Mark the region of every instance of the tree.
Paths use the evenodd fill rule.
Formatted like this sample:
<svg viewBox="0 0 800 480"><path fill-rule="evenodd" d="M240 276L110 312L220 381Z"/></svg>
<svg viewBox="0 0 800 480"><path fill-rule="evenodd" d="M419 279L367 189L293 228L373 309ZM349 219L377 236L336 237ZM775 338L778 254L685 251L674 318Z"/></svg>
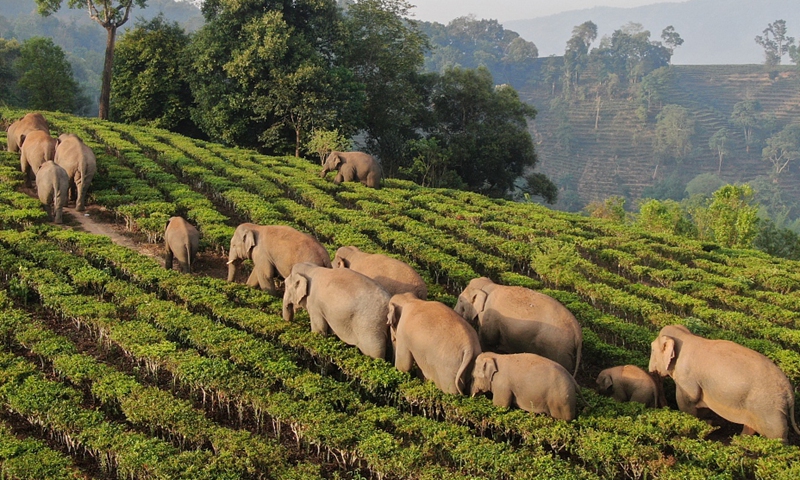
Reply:
<svg viewBox="0 0 800 480"><path fill-rule="evenodd" d="M770 162L774 168L774 174L776 177L782 173L792 161L800 159L800 124L790 124L779 132L767 139L766 145L762 152L762 158Z"/></svg>
<svg viewBox="0 0 800 480"><path fill-rule="evenodd" d="M637 86L639 99L645 104L648 112L655 106L660 108L666 93L667 88L673 77L673 73L670 67L660 67L644 76Z"/></svg>
<svg viewBox="0 0 800 480"><path fill-rule="evenodd" d="M190 38L176 22L169 23L160 15L149 21L137 24L135 28L125 33L118 42L113 74L111 103L113 119L131 123L140 123L166 129L193 136L197 135L197 127L191 122L190 113L192 98L183 63Z"/></svg>
<svg viewBox="0 0 800 480"><path fill-rule="evenodd" d="M637 83L640 79L655 69L669 65L671 57L671 51L660 42L650 41L650 32L642 28L641 24L631 23L613 32L611 37L604 37L597 48L592 50L591 56L609 72L618 74L620 78L633 84Z"/></svg>
<svg viewBox="0 0 800 480"><path fill-rule="evenodd" d="M323 163L328 154L334 151L348 151L351 147L351 141L345 137L337 130L330 130L318 129L313 131L310 139L306 145L306 149L309 153L313 153L319 156L321 165Z"/></svg>
<svg viewBox="0 0 800 480"><path fill-rule="evenodd" d="M718 155L718 174L720 174L724 156L730 153L728 146L729 138L729 133L727 129L723 127L710 137L709 142L709 148Z"/></svg>
<svg viewBox="0 0 800 480"><path fill-rule="evenodd" d="M99 107L99 119L109 119L110 90L113 66L116 34L117 29L128 21L130 12L134 5L142 8L146 7L147 0L101 0L67 0L68 8L88 8L90 18L106 29L107 35ZM50 15L61 8L63 0L36 0L40 14L46 16Z"/></svg>
<svg viewBox="0 0 800 480"><path fill-rule="evenodd" d="M755 139L753 133L758 126L761 119L762 106L758 100L744 100L735 104L731 116L731 122L736 126L742 128L745 139L746 150L749 154L750 147L753 143Z"/></svg>
<svg viewBox="0 0 800 480"><path fill-rule="evenodd" d="M583 70L585 70L588 60L589 48L591 44L597 37L597 25L590 21L588 21L573 28L572 33L572 37L568 40L564 56L564 69L566 90L569 90L571 85L578 85L580 81L580 76Z"/></svg>
<svg viewBox="0 0 800 480"><path fill-rule="evenodd" d="M640 210L636 222L638 224L649 231L693 237L696 233L695 228L688 215L677 201L669 199L662 201L651 199L643 202L640 206Z"/></svg>
<svg viewBox="0 0 800 480"><path fill-rule="evenodd" d="M18 105L20 101L18 97L17 88L17 74L13 68L13 64L20 54L20 43L15 39L7 40L0 37L0 98L12 105Z"/></svg>
<svg viewBox="0 0 800 480"><path fill-rule="evenodd" d="M672 25L670 25L662 30L661 37L664 44L669 50L671 56L674 52L674 49L681 45L685 42L676 31Z"/></svg>
<svg viewBox="0 0 800 480"><path fill-rule="evenodd" d="M691 151L692 147L691 139L695 132L695 123L693 118L689 115L689 111L684 107L677 105L672 104L664 106L657 118L654 149L657 155L671 157L681 162Z"/></svg>
<svg viewBox="0 0 800 480"><path fill-rule="evenodd" d="M19 90L23 106L27 108L72 113L77 109L82 99L78 85L73 76L72 69L62 49L53 43L52 39L41 37L34 37L25 41L20 48L20 55L13 63L14 68L17 72Z"/></svg>
<svg viewBox="0 0 800 480"><path fill-rule="evenodd" d="M410 179L423 186L440 188L454 188L463 189L467 187L455 171L450 168L452 154L449 150L441 146L437 138L427 138L429 139L412 140L409 145L413 158L411 166L401 168L400 173L405 177Z"/></svg>
<svg viewBox="0 0 800 480"><path fill-rule="evenodd" d="M433 90L431 101L435 121L429 135L438 139L440 145L452 153L451 167L471 189L495 196L505 196L514 185L514 181L528 169L533 168L537 162L532 139L527 129L527 121L534 118L536 111L533 107L521 101L515 89L507 85L495 86L490 72L484 67L474 70L456 68L448 70L439 78Z"/></svg>
<svg viewBox="0 0 800 480"><path fill-rule="evenodd" d="M429 48L429 43L417 24L407 19L411 6L406 0L363 0L349 6L345 12L342 40L344 65L354 73L354 80L364 86L365 94L363 113L367 149L379 157L386 176L393 176L408 158L407 141L419 138L418 129L423 121L425 107L423 99L435 76L421 76L419 72L424 62L424 51Z"/></svg>
<svg viewBox="0 0 800 480"><path fill-rule="evenodd" d="M787 36L786 20L776 20L775 22L768 24L767 28L763 31L763 36L759 35L755 37L755 42L764 48L765 52L765 64L769 66L779 65L784 55L789 52L794 43L794 38Z"/></svg>
<svg viewBox="0 0 800 480"><path fill-rule="evenodd" d="M711 227L713 231L715 241L729 248L750 248L757 233L757 207L752 204L754 192L748 184L740 185L726 185L714 192L711 203L708 207L711 219Z"/></svg>

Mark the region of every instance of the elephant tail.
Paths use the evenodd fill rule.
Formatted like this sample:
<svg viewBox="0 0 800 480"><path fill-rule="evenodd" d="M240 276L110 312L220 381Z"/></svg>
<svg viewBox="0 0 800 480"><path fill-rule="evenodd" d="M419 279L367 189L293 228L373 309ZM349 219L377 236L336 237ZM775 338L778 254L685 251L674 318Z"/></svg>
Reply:
<svg viewBox="0 0 800 480"><path fill-rule="evenodd" d="M789 414L791 421L792 426L795 432L799 435L800 435L800 429L799 429L795 419L795 405L793 401L790 405Z"/></svg>
<svg viewBox="0 0 800 480"><path fill-rule="evenodd" d="M462 351L462 357L460 367L455 378L455 382L456 390L462 395L469 395L465 392L467 389L467 382L463 380L463 377L467 371L468 367L474 362L475 355L471 348L467 348Z"/></svg>
<svg viewBox="0 0 800 480"><path fill-rule="evenodd" d="M580 364L582 356L582 337L580 342L579 340L576 351L575 362L574 371L572 375L573 379L576 377Z"/></svg>
<svg viewBox="0 0 800 480"><path fill-rule="evenodd" d="M580 385L577 382L574 377L572 379L571 377L576 392L578 396L583 402L586 406L590 406L589 402L588 402L582 394Z"/></svg>
<svg viewBox="0 0 800 480"><path fill-rule="evenodd" d="M191 273L192 271L192 262L191 247L190 242L187 242L186 246L185 246L187 258L188 271Z"/></svg>

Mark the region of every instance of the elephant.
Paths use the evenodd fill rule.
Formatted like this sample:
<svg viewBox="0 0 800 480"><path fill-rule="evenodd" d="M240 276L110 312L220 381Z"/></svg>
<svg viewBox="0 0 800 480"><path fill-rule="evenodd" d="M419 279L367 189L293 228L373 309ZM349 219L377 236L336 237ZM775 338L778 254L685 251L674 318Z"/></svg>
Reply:
<svg viewBox="0 0 800 480"><path fill-rule="evenodd" d="M502 407L511 407L515 405L526 411L534 413L544 413L554 418L569 421L573 420L577 414L577 398L579 394L579 388L575 380L563 366L556 362L539 355L529 353L501 354L490 352L483 352L476 358L472 376L471 396L490 391L493 396L493 404Z"/></svg>
<svg viewBox="0 0 800 480"><path fill-rule="evenodd" d="M477 318L481 346L484 351L494 351L500 353L534 353L558 362L575 376L580 363L583 337L581 328L573 314L559 302L551 297L523 287L498 285L485 276L471 280L459 296L454 310L466 320L474 323Z"/></svg>
<svg viewBox="0 0 800 480"><path fill-rule="evenodd" d="M171 270L173 266L173 261L176 257L181 273L190 273L199 248L199 240L200 234L196 227L191 224L180 216L172 216L166 224L164 235L165 253L165 268Z"/></svg>
<svg viewBox="0 0 800 480"><path fill-rule="evenodd" d="M392 295L400 293L410 292L423 301L427 299L427 285L420 275L411 267L402 261L380 254L372 254L363 252L354 246L346 246L338 249L332 262L334 268L348 268L358 272L376 281Z"/></svg>
<svg viewBox="0 0 800 480"><path fill-rule="evenodd" d="M39 130L34 130L21 138L20 143L20 166L25 178L26 185L30 187L33 180L42 164L47 161L53 161L55 157L55 152L57 140L50 135L49 131Z"/></svg>
<svg viewBox="0 0 800 480"><path fill-rule="evenodd" d="M251 223L242 223L236 229L230 243L228 266L228 281L233 282L243 260L248 259L253 260L254 268L246 283L249 286L266 290L273 295L277 294L273 278L279 275L285 279L291 274L292 267L297 263L308 262L325 267L331 268L330 256L323 246L312 236L298 231L289 226L273 225L262 226Z"/></svg>
<svg viewBox="0 0 800 480"><path fill-rule="evenodd" d="M348 152L343 152L333 151L327 157L323 165L320 177L324 178L327 173L331 171L337 170L338 172L334 180L337 185L344 181L359 181L366 186L374 188L379 188L381 177L381 167L377 160L371 155L361 152L354 151Z"/></svg>
<svg viewBox="0 0 800 480"><path fill-rule="evenodd" d="M309 314L312 332L326 335L331 331L346 344L355 346L364 354L373 358L391 360L391 346L388 327L386 321L391 295L382 288L378 283L359 273L348 269L334 269L322 267L313 263L303 262L294 265L287 280L283 300L283 319L292 322L296 307L305 308Z"/></svg>
<svg viewBox="0 0 800 480"><path fill-rule="evenodd" d="M666 401L661 383L661 377L649 373L634 365L623 365L605 369L601 371L596 380L598 394L609 395L618 402L639 402L648 407L659 408L666 406Z"/></svg>
<svg viewBox="0 0 800 480"><path fill-rule="evenodd" d="M767 438L775 438L787 443L790 420L795 433L800 433L794 417L794 392L786 375L766 356L731 341L707 339L694 334L682 324L663 327L652 343L649 370L663 377L669 376L674 380L676 387L676 398L679 410L698 417L698 409L707 408L728 421L743 425L742 435L758 433Z"/></svg>
<svg viewBox="0 0 800 480"><path fill-rule="evenodd" d="M70 179L70 197L76 200L76 211L84 211L88 189L97 169L95 153L76 134L61 134L58 139L55 154L55 162L66 170Z"/></svg>
<svg viewBox="0 0 800 480"><path fill-rule="evenodd" d="M463 395L468 391L474 359L482 352L477 334L473 328L450 308L439 302L422 300L410 293L392 295L389 303L388 322L395 354L395 365L398 370L409 373L416 364L424 378L432 380L439 389L446 393Z"/></svg>
<svg viewBox="0 0 800 480"><path fill-rule="evenodd" d="M19 152L21 146L24 142L25 138L30 132L38 130L49 132L49 126L44 116L39 113L32 112L27 114L21 119L14 122L7 128L7 150L10 152Z"/></svg>
<svg viewBox="0 0 800 480"><path fill-rule="evenodd" d="M63 223L63 207L67 204L69 185L69 178L66 172L63 168L51 161L47 161L39 169L36 175L36 181L38 197L48 211L48 215L53 219L54 223L60 224Z"/></svg>

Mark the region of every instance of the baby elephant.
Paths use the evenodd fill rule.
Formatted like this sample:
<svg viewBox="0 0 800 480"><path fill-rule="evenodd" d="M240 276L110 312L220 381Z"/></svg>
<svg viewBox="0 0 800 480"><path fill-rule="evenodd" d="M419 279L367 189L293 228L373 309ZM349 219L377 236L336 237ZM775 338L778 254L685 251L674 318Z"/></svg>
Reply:
<svg viewBox="0 0 800 480"><path fill-rule="evenodd" d="M40 200L45 206L48 211L48 215L58 224L63 223L62 215L63 209L66 205L68 200L69 182L69 177L67 173L63 168L51 161L47 161L39 169L36 175L37 194Z"/></svg>
<svg viewBox="0 0 800 480"><path fill-rule="evenodd" d="M166 226L164 234L165 252L165 268L171 270L173 266L173 261L176 257L181 273L190 273L199 248L199 239L200 233L194 226L181 217L175 216L169 219Z"/></svg>
<svg viewBox="0 0 800 480"><path fill-rule="evenodd" d="M389 359L391 352L388 327L385 320L387 316L390 296L380 285L367 277L347 269L331 269L307 262L295 264L292 268L292 272L286 280L286 286L283 299L283 319L292 322L296 306L306 308L310 318L312 331L326 335L331 331L346 344L356 346L363 353L373 358Z"/></svg>
<svg viewBox="0 0 800 480"><path fill-rule="evenodd" d="M639 402L649 407L660 408L666 405L666 400L663 394L660 377L649 374L639 367L632 365L625 365L609 368L601 371L596 380L598 393L610 396L619 402Z"/></svg>
<svg viewBox="0 0 800 480"><path fill-rule="evenodd" d="M472 378L472 396L485 392L492 392L494 405L504 407L516 406L531 413L544 413L554 418L569 421L575 418L577 413L577 397L579 393L577 384L569 372L561 365L540 355L525 353L503 355L485 351L476 358Z"/></svg>
<svg viewBox="0 0 800 480"><path fill-rule="evenodd" d="M374 188L379 188L381 177L381 166L373 156L362 152L340 152L334 151L329 154L324 163L320 176L324 178L327 173L336 170L338 172L333 182L337 185L344 181L359 181L366 186Z"/></svg>

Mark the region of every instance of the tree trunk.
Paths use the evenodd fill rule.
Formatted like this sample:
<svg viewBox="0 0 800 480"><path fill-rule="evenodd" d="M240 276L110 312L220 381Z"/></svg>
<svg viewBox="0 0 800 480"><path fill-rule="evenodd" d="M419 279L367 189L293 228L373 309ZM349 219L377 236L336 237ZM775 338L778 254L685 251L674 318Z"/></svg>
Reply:
<svg viewBox="0 0 800 480"><path fill-rule="evenodd" d="M115 43L116 26L112 25L104 25L107 31L107 38L100 96L99 103L99 113L98 117L103 120L107 120L109 116L110 95L113 66L113 62Z"/></svg>

